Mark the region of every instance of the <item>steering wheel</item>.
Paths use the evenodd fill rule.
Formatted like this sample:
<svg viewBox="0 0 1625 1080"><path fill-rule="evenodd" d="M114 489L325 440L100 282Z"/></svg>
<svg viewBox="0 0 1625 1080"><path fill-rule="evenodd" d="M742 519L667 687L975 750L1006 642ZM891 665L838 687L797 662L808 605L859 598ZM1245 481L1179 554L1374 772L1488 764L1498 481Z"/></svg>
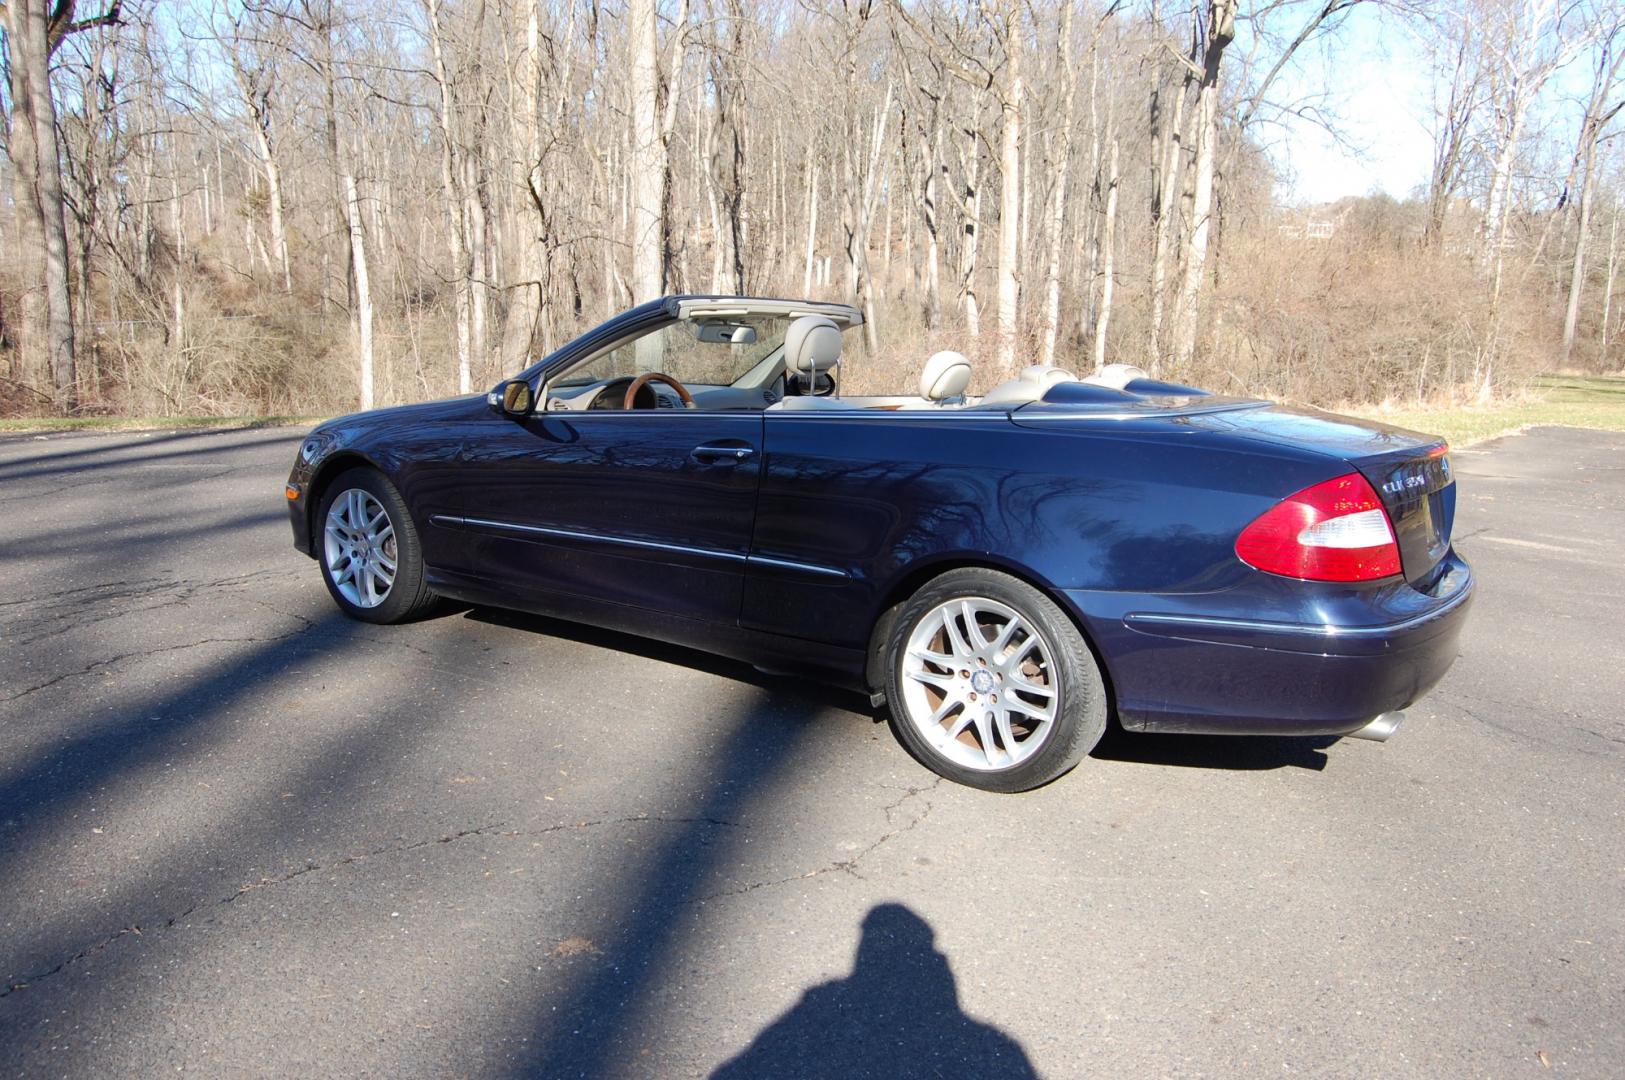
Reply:
<svg viewBox="0 0 1625 1080"><path fill-rule="evenodd" d="M622 406L623 410L633 410L637 392L650 382L658 381L668 385L677 392L685 408L695 408L692 396L679 380L669 375L658 372L649 372L636 377L627 387Z"/></svg>

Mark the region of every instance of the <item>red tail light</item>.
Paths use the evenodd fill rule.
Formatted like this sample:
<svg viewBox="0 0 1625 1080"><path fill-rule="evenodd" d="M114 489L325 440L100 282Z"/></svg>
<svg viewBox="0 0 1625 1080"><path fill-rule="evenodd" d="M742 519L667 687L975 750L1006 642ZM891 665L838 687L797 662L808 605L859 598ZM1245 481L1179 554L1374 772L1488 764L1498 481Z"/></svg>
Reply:
<svg viewBox="0 0 1625 1080"><path fill-rule="evenodd" d="M1267 510L1244 529L1234 545L1237 557L1259 570L1299 579L1354 582L1384 578L1401 573L1400 553L1388 515L1372 485L1357 472L1305 488Z"/></svg>

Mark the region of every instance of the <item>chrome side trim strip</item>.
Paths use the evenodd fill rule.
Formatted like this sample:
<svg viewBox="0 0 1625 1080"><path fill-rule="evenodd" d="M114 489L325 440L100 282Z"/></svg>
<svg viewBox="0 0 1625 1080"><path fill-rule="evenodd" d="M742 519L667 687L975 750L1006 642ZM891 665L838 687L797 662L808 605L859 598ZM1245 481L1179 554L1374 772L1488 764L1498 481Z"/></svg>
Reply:
<svg viewBox="0 0 1625 1080"><path fill-rule="evenodd" d="M448 515L436 515L430 519L437 524L449 524L466 527L491 529L561 539L600 543L719 559L725 561L743 563L747 557L742 554L652 541L640 540L581 531L530 525L469 517L455 517Z"/></svg>
<svg viewBox="0 0 1625 1080"><path fill-rule="evenodd" d="M849 579L851 575L846 571L835 568L797 562L752 554L748 558L748 562L772 567L841 579Z"/></svg>
<svg viewBox="0 0 1625 1080"><path fill-rule="evenodd" d="M839 569L756 555L751 555L651 541L633 539L588 532L441 514L431 515L431 523L444 526L483 528L561 539L594 542L710 558L736 563L752 563L821 576L848 579L851 574Z"/></svg>

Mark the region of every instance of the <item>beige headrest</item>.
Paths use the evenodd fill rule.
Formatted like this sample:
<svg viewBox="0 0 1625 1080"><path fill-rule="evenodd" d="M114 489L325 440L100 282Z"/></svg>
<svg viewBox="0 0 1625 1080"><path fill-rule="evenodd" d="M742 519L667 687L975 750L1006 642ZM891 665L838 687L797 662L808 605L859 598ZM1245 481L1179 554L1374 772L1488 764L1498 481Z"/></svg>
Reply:
<svg viewBox="0 0 1625 1080"><path fill-rule="evenodd" d="M826 317L809 315L796 319L790 324L784 340L784 356L787 369L806 376L827 371L836 366L841 357L842 341L840 329L834 321Z"/></svg>
<svg viewBox="0 0 1625 1080"><path fill-rule="evenodd" d="M964 355L951 351L941 351L929 357L921 376L919 386L920 396L930 401L937 402L961 396L967 388L971 374L970 363Z"/></svg>
<svg viewBox="0 0 1625 1080"><path fill-rule="evenodd" d="M1116 389L1124 389L1127 383L1139 379L1149 377L1147 372L1136 366L1124 362L1105 365L1083 381Z"/></svg>
<svg viewBox="0 0 1625 1080"><path fill-rule="evenodd" d="M1035 364L1022 369L1017 376L1022 380L1046 390L1050 387L1063 382L1076 381L1076 376L1059 366Z"/></svg>

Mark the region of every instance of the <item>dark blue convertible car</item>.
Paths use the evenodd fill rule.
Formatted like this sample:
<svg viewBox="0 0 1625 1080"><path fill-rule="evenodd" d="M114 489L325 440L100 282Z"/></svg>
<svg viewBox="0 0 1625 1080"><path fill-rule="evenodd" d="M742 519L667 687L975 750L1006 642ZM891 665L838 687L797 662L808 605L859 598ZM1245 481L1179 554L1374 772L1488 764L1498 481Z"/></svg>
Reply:
<svg viewBox="0 0 1625 1080"><path fill-rule="evenodd" d="M1388 736L1404 708L1433 686L1453 662L1474 582L1450 542L1456 490L1442 440L1372 423L1160 383L1120 365L1081 379L1057 368L1031 367L979 397L966 396L972 368L959 354L939 353L924 364L918 396L841 396L842 343L863 316L843 304L687 295L644 304L588 332L485 395L374 411L323 423L303 443L286 488L296 546L317 559L334 600L351 617L385 624L420 616L439 598L535 611L714 651L770 670L809 673L862 691L889 707L897 737L926 766L958 782L998 791L1022 791L1060 776L1094 748L1111 716L1132 731Z"/></svg>

